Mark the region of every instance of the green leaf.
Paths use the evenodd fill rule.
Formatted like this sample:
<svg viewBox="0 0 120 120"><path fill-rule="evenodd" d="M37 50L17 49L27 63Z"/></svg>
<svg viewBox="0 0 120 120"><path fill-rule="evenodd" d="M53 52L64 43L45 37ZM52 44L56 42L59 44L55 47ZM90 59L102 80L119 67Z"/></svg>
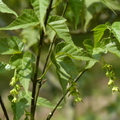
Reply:
<svg viewBox="0 0 120 120"><path fill-rule="evenodd" d="M31 105L32 93L33 92L29 91L27 93L24 91L20 91L18 94L18 101L22 100L20 99L25 99L26 101L26 105L29 106Z"/></svg>
<svg viewBox="0 0 120 120"><path fill-rule="evenodd" d="M101 53L106 53L107 50L106 49L105 45L103 41L99 41L95 47L92 41L93 40L87 39L86 39L86 41L85 39L83 43L86 48L86 49L93 57L94 58L99 60L99 55L100 57Z"/></svg>
<svg viewBox="0 0 120 120"><path fill-rule="evenodd" d="M56 34L56 32L54 30L47 26L47 33L48 37L52 43L52 41L53 41Z"/></svg>
<svg viewBox="0 0 120 120"><path fill-rule="evenodd" d="M36 43L37 43L37 42L39 38L39 30L37 28L33 27L30 27L26 28L22 30L20 35L21 35L25 44L25 49L28 49L29 48Z"/></svg>
<svg viewBox="0 0 120 120"><path fill-rule="evenodd" d="M114 22L111 27L112 29L112 31L114 35L120 43L120 22Z"/></svg>
<svg viewBox="0 0 120 120"><path fill-rule="evenodd" d="M64 40L69 43L72 43L73 45L72 39L70 35L69 30L65 22L66 22L66 19L62 18L64 17L56 16L51 16L48 21L48 25L54 32L55 30L55 32L58 36Z"/></svg>
<svg viewBox="0 0 120 120"><path fill-rule="evenodd" d="M0 12L4 13L8 13L13 14L17 17L17 13L11 9L5 4L1 1L3 0L0 0Z"/></svg>
<svg viewBox="0 0 120 120"><path fill-rule="evenodd" d="M45 31L45 27L44 23L46 15L47 9L49 4L49 0L31 0L31 3L33 7L38 18L41 25L41 28L42 26Z"/></svg>
<svg viewBox="0 0 120 120"><path fill-rule="evenodd" d="M64 93L65 93L67 84L68 84L68 79L69 81L70 77L64 70L57 61L57 60L54 55L53 53L51 56L52 63L55 65L57 74L59 79L59 81Z"/></svg>
<svg viewBox="0 0 120 120"><path fill-rule="evenodd" d="M98 60L96 60L86 51L82 48L78 47L73 44L69 44L64 42L61 42L61 43L57 45L56 50L56 54L57 52L56 57L65 56L67 56L73 59L75 59L81 61L81 60L84 61L89 61L90 60L98 62L96 61Z"/></svg>
<svg viewBox="0 0 120 120"><path fill-rule="evenodd" d="M85 18L84 29L86 31L88 25L91 20L92 20L93 16L96 12L97 11L101 11L101 6L99 2L101 1L99 0L83 0L83 6L84 4L83 8L84 7L82 12L83 16L82 17L84 18L83 21Z"/></svg>
<svg viewBox="0 0 120 120"><path fill-rule="evenodd" d="M8 98L11 103L11 105L13 112L14 116L13 120L21 120L19 119L23 116L21 115L24 115L25 108L29 106L26 105L27 101L27 100L22 97L22 99L21 99L17 102L12 102L13 98L13 96L11 95L9 95Z"/></svg>
<svg viewBox="0 0 120 120"><path fill-rule="evenodd" d="M105 39L104 42L106 43L104 43L106 46L107 50L111 53L112 53L118 56L119 58L120 56L120 43L115 39Z"/></svg>
<svg viewBox="0 0 120 120"><path fill-rule="evenodd" d="M95 44L96 46L98 42L99 42L103 35L105 30L107 29L107 26L104 24L100 24L102 25L99 25L92 30L93 32L94 30L94 38Z"/></svg>
<svg viewBox="0 0 120 120"><path fill-rule="evenodd" d="M40 97L38 97L37 104L38 106L42 106L50 108L54 108L56 106L51 103L51 102L44 98ZM33 94L29 91L27 95L26 92L22 91L21 91L19 93L19 97L18 95L19 99L21 99L25 98L28 102L27 106L28 105L32 104L31 103L31 97L29 97ZM60 108L59 106L58 108Z"/></svg>
<svg viewBox="0 0 120 120"><path fill-rule="evenodd" d="M25 90L27 94L28 92L29 83L30 81L32 76L33 70L33 69L32 65L35 60L34 56L31 54L33 53L27 52L26 53L12 56L10 61L11 65L15 67L16 71L16 75L18 75L14 77L19 80L16 81L19 81Z"/></svg>
<svg viewBox="0 0 120 120"><path fill-rule="evenodd" d="M92 54L93 52L94 45L92 40L91 39L87 39L83 41L83 43L87 51Z"/></svg>
<svg viewBox="0 0 120 120"><path fill-rule="evenodd" d="M14 115L14 120L21 120L19 119L23 116L21 115L24 115L24 109L27 107L26 104L21 101L20 101L16 103L13 103L12 101L12 108Z"/></svg>
<svg viewBox="0 0 120 120"><path fill-rule="evenodd" d="M0 38L0 54L18 54L22 52L24 47L24 45L22 41L18 38L14 36L15 37L5 38Z"/></svg>
<svg viewBox="0 0 120 120"><path fill-rule="evenodd" d="M25 9L22 11L22 15L18 16L11 24L5 27L1 28L0 29L1 30L14 30L28 27L33 26L35 26L39 24L39 23L38 19L36 15L32 9Z"/></svg>
<svg viewBox="0 0 120 120"><path fill-rule="evenodd" d="M59 79L59 81L63 90L64 93L66 91L67 83L68 83L71 78L72 80L75 79L75 78L78 74L78 69L77 71L76 67L72 61L69 57L63 57L55 58L55 57L53 54L51 58L53 63L56 67L56 69Z"/></svg>
<svg viewBox="0 0 120 120"><path fill-rule="evenodd" d="M104 4L115 13L114 9L115 10L120 10L120 6L119 8L120 5L118 1L114 0L102 0L100 1Z"/></svg>
<svg viewBox="0 0 120 120"><path fill-rule="evenodd" d="M77 28L77 25L79 21L80 17L80 11L82 8L82 0L69 0L70 6L72 11L73 11L75 18L75 28Z"/></svg>
<svg viewBox="0 0 120 120"><path fill-rule="evenodd" d="M89 23L93 17L93 15L89 10L85 9L85 21L84 26L84 30L85 32Z"/></svg>
<svg viewBox="0 0 120 120"><path fill-rule="evenodd" d="M54 108L56 106L54 105L49 101L46 99L42 97L38 97L37 104L39 106L43 106L49 108ZM57 107L60 108L62 107Z"/></svg>
<svg viewBox="0 0 120 120"><path fill-rule="evenodd" d="M1 62L0 63L0 73L1 73L12 70L13 69L15 68L9 64L8 64Z"/></svg>
<svg viewBox="0 0 120 120"><path fill-rule="evenodd" d="M99 61L100 57L101 57L101 53L106 53L106 51L107 51L103 41L100 42L100 40L97 45L98 46L94 46L93 42L91 41L93 40L87 39L86 40L85 39L83 43L86 48L86 50L90 53L88 54L92 54L90 55L95 59ZM96 62L95 60L90 60L86 62L85 70L86 69L88 69L94 66Z"/></svg>

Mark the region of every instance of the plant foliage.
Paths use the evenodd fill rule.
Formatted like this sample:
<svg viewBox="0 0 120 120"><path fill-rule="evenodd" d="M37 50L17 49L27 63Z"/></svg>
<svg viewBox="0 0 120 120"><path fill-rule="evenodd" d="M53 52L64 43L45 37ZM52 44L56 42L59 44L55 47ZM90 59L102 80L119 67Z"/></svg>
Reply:
<svg viewBox="0 0 120 120"><path fill-rule="evenodd" d="M11 89L9 98L14 115L14 120L20 120L22 116L26 116L24 120L35 120L36 106L42 106L46 107L53 108L52 112L48 116L45 120L50 120L57 108L59 108L60 103L63 101L68 93L74 97L77 102L82 100L78 90L77 82L81 77L83 73L90 69L98 63L102 64L103 67L106 71L106 75L109 79L108 86L112 86L112 92L119 91L119 86L114 85L116 78L115 73L113 70L112 66L102 61L101 60L105 54L110 53L117 55L117 57L120 57L120 22L108 23L101 24L92 29L93 33L93 39L87 39L83 40L83 47L79 47L75 44L70 32L69 25L69 17L75 21L74 23L76 30L82 23L82 29L87 30L88 25L93 17L93 15L96 11L99 12L101 8L105 5L113 11L120 10L116 4L113 0L107 0L109 1L101 0L90 0L92 1L84 0L72 0L66 1L58 0L60 1L52 0L31 0L30 3L32 7L31 9L24 9L20 15L17 15L16 12L11 9L5 4L0 0L0 12L9 14L13 14L17 17L7 26L0 28L0 30L12 31L15 30L15 31L19 30L21 35L12 36L4 38L0 38L0 55L11 55L10 59L8 63L0 62L0 73L12 70L14 70L14 74L11 79L10 84L13 88ZM45 98L39 96L39 92L43 86L46 82L47 73L51 65L55 66L59 81L63 92L62 96L58 102L59 103L53 104ZM42 47L45 39L48 39L49 48L47 52L45 61L42 70L40 66L42 51ZM56 12L60 4L63 4L63 10L61 16ZM82 69L78 69L78 67L75 62L76 60L82 67ZM73 15L73 19L71 16L67 17L67 12ZM106 31L108 31L108 36L104 36ZM93 10L93 9L96 5L100 7ZM32 88L29 87L32 85ZM98 5L100 2L100 6ZM27 111L29 108L29 112ZM32 49L37 48L34 50Z"/></svg>

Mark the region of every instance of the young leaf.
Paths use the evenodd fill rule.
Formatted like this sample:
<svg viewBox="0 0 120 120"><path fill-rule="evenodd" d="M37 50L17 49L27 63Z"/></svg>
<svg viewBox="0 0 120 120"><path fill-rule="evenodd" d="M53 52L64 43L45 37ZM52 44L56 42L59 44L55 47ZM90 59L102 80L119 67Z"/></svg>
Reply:
<svg viewBox="0 0 120 120"><path fill-rule="evenodd" d="M5 4L1 1L3 0L0 0L0 12L4 13L8 13L13 14L17 17L17 13L11 9Z"/></svg>
<svg viewBox="0 0 120 120"><path fill-rule="evenodd" d="M1 28L0 29L1 30L15 30L28 27L33 26L35 26L39 24L39 23L38 19L36 15L32 9L25 9L22 11L22 15L18 16L11 24L5 27Z"/></svg>
<svg viewBox="0 0 120 120"><path fill-rule="evenodd" d="M111 27L112 29L112 31L114 35L120 43L120 22L114 22Z"/></svg>
<svg viewBox="0 0 120 120"><path fill-rule="evenodd" d="M77 23L78 25L80 15L80 11L82 8L82 0L69 0L70 6L72 11L73 11L75 18L75 28L77 28Z"/></svg>
<svg viewBox="0 0 120 120"><path fill-rule="evenodd" d="M48 8L49 2L51 0L31 0L31 3L33 7L38 18L41 25L41 28L42 26L45 31L44 19L45 20L47 8Z"/></svg>
<svg viewBox="0 0 120 120"><path fill-rule="evenodd" d="M25 90L27 94L28 92L29 82L31 79L32 74L33 70L32 64L35 60L34 56L29 52L25 52L27 53L12 56L10 61L11 65L15 67L17 74L16 73L17 77L16 77L23 87Z"/></svg>
<svg viewBox="0 0 120 120"><path fill-rule="evenodd" d="M99 42L103 35L105 30L107 29L107 26L104 24L100 24L102 25L99 25L92 30L93 32L94 30L94 38L95 44L96 46L98 42Z"/></svg>
<svg viewBox="0 0 120 120"><path fill-rule="evenodd" d="M9 64L8 64L1 62L0 63L0 73L12 70L13 69L15 68Z"/></svg>
<svg viewBox="0 0 120 120"><path fill-rule="evenodd" d="M22 52L24 47L24 45L22 41L18 38L14 36L15 37L5 38L0 38L0 54L18 54Z"/></svg>
<svg viewBox="0 0 120 120"><path fill-rule="evenodd" d="M66 19L62 18L64 17L56 16L51 16L48 21L48 24L47 24L54 32L55 30L55 32L57 35L68 43L74 44L73 43L72 39L69 33L69 30L65 22L66 22Z"/></svg>

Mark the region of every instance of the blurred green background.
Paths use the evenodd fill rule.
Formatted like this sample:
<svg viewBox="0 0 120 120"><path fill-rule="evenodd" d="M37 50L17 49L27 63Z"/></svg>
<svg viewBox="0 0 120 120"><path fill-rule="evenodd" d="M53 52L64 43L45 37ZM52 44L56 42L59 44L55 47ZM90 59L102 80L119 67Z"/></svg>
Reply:
<svg viewBox="0 0 120 120"><path fill-rule="evenodd" d="M83 99L83 104L82 102L78 103L74 103L72 97L66 98L67 103L63 103L65 104L63 108L57 110L52 120L107 120L120 120L120 94L118 93L112 94L111 90L112 89L107 86L108 78L105 77L105 72L100 64L96 64L92 69L86 72L83 76L78 82L79 90ZM119 0L109 0L114 9L116 13L115 13L98 0L85 0L86 4L86 8L92 15L92 19L88 18L89 22L85 28L84 25L84 18L85 16L81 13L78 27L76 30L74 23L75 17L71 11L70 13L70 9L69 5L66 13L64 17L68 19L68 25L72 36L74 41L77 46L83 47L83 41L86 39L93 39L93 33L90 31L96 26L108 22L112 23L116 21L120 21L120 10L118 7L120 4ZM49 80L44 86L41 91L40 95L55 103L57 102L62 92L58 81L56 75L52 74L55 70L53 66L47 75L47 78L49 78ZM10 72L2 73L0 75L0 93L2 96L6 106L8 110L9 115L11 116L11 120L13 115L11 110L9 101L8 101L7 97L9 94L9 90L12 88L8 85L13 75L13 71L8 71ZM21 14L22 9L27 8L31 8L30 1L28 0L3 0L4 4L5 3L11 8L19 15ZM120 65L119 58L114 55L110 54L106 54L108 55L103 55L103 57L107 63L112 64L116 73L116 76L119 78L116 82L117 86L120 86ZM14 15L0 13L0 27L2 27L6 26L10 23L15 19ZM39 120L44 120L48 114L51 110L51 109L46 108L42 107L38 107L38 108L36 116L37 120L42 119ZM4 37L13 35L18 36L22 38L24 35L22 34L22 30L17 30L19 31L0 31L0 37ZM41 63L44 62L44 58L46 54L46 50L48 49L49 43L46 38L44 45L43 53L42 57L43 59ZM61 15L61 13L63 9L64 4L62 2L58 7L58 8L54 10L53 14L56 14ZM8 62L10 58L10 56L6 56L0 55L0 61L4 62ZM5 118L1 109L0 107L0 117L4 120ZM30 50L35 51L36 44L35 44L29 48ZM81 67L80 63L77 63L78 69L82 69L79 67ZM29 46L29 42L27 42L26 46ZM26 30L31 30L31 27ZM107 36L107 31L105 35ZM83 30L86 29L86 32Z"/></svg>

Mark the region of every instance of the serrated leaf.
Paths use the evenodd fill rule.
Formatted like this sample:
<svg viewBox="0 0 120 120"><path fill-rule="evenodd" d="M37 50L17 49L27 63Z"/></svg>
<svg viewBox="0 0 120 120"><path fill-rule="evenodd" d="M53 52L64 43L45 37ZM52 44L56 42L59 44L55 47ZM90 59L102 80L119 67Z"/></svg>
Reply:
<svg viewBox="0 0 120 120"><path fill-rule="evenodd" d="M69 32L69 30L65 22L66 22L66 19L62 18L64 17L56 16L51 16L48 21L48 24L47 25L54 31L55 31L56 34L61 38L67 42L71 44L73 44L73 42Z"/></svg>
<svg viewBox="0 0 120 120"><path fill-rule="evenodd" d="M78 72L74 64L70 58L69 57L65 57L55 58L53 55L52 58L51 57L53 63L56 67L56 69L59 79L59 81L63 90L64 93L66 90L67 85L70 79L72 79L72 80L77 76Z"/></svg>
<svg viewBox="0 0 120 120"><path fill-rule="evenodd" d="M112 32L119 42L120 42L120 22L114 22L111 27L112 28Z"/></svg>
<svg viewBox="0 0 120 120"><path fill-rule="evenodd" d="M64 42L63 42L59 44L58 44L56 48L56 54L57 52L56 57L64 56L62 55L67 56L71 58L74 59L81 61L81 60L86 61L93 60L91 61L96 61L97 62L95 59L82 48L78 47L73 44L68 44Z"/></svg>
<svg viewBox="0 0 120 120"><path fill-rule="evenodd" d="M26 104L20 101L16 103L13 103L12 101L12 108L14 115L14 116L13 120L21 120L19 119L23 116L21 115L24 115L24 109L27 107Z"/></svg>
<svg viewBox="0 0 120 120"><path fill-rule="evenodd" d="M96 62L94 61L87 61L86 64L85 69L89 69L93 67L94 66Z"/></svg>
<svg viewBox="0 0 120 120"><path fill-rule="evenodd" d="M65 93L67 84L70 77L64 70L61 66L60 68L59 62L58 64L57 61L54 55L52 53L51 59L53 64L55 65L57 74L59 79L59 81L64 93Z"/></svg>
<svg viewBox="0 0 120 120"><path fill-rule="evenodd" d="M1 30L15 30L28 27L33 26L35 26L39 24L39 23L38 19L36 15L32 9L25 9L21 12L23 13L15 19L11 24L5 27L1 28L0 29Z"/></svg>
<svg viewBox="0 0 120 120"><path fill-rule="evenodd" d="M88 39L87 39L83 41L83 43L87 51L91 53L93 52L93 49L94 45L92 40Z"/></svg>
<svg viewBox="0 0 120 120"><path fill-rule="evenodd" d="M22 41L17 37L13 36L15 37L5 38L0 38L0 54L18 54L22 52L24 47L24 45Z"/></svg>
<svg viewBox="0 0 120 120"><path fill-rule="evenodd" d="M24 91L20 91L18 94L18 101L24 98L25 99L27 100L27 105L30 105L32 97L31 96L32 94L29 90L27 93Z"/></svg>
<svg viewBox="0 0 120 120"><path fill-rule="evenodd" d="M82 0L69 0L70 6L72 11L73 11L75 18L75 28L77 28L77 24L78 24L80 17L79 19L80 15L80 11L82 8Z"/></svg>
<svg viewBox="0 0 120 120"><path fill-rule="evenodd" d="M42 97L38 97L37 104L39 106L43 106L49 108L54 108L56 106L54 105L49 101L46 99ZM62 107L57 107L60 108Z"/></svg>
<svg viewBox="0 0 120 120"><path fill-rule="evenodd" d="M120 56L120 43L115 39L107 39L103 42L106 42L103 44L105 44L107 49L109 52L114 54L118 56L119 58Z"/></svg>
<svg viewBox="0 0 120 120"><path fill-rule="evenodd" d="M103 41L99 41L95 47L94 45L92 41L93 40L87 39L86 40L85 39L83 43L86 48L86 49L90 54L91 52L91 54L94 58L98 59L101 54L102 53L106 53L106 51L107 51Z"/></svg>
<svg viewBox="0 0 120 120"><path fill-rule="evenodd" d="M94 30L94 40L96 46L98 42L99 42L103 35L105 30L107 29L107 26L104 24L100 24L102 25L99 25L92 30L93 32Z"/></svg>
<svg viewBox="0 0 120 120"><path fill-rule="evenodd" d="M38 106L42 106L50 108L54 108L56 106L54 105L49 101L46 99L42 97L38 97L37 104ZM21 99L25 98L28 102L27 106L28 105L32 104L31 103L31 97L29 97L33 94L29 91L27 95L26 92L22 91L20 92L19 93L19 97L18 95L19 99ZM60 108L59 106L58 108Z"/></svg>
<svg viewBox="0 0 120 120"><path fill-rule="evenodd" d="M12 70L13 69L15 68L9 64L1 62L0 63L0 73L1 73Z"/></svg>
<svg viewBox="0 0 120 120"><path fill-rule="evenodd" d="M17 76L16 77L23 87L25 90L27 94L28 92L29 82L30 82L33 70L33 69L32 65L35 60L34 56L31 54L33 53L27 52L26 53L18 55L16 55L12 56L10 61L11 65L15 67L16 71L17 75L16 73Z"/></svg>
<svg viewBox="0 0 120 120"><path fill-rule="evenodd" d="M44 23L46 15L47 9L49 4L49 0L31 0L31 3L33 7L38 18L41 25L41 28L42 26L45 31L45 27Z"/></svg>
<svg viewBox="0 0 120 120"><path fill-rule="evenodd" d="M5 13L14 14L17 18L17 13L11 9L5 4L1 1L3 0L0 0L0 12Z"/></svg>
<svg viewBox="0 0 120 120"><path fill-rule="evenodd" d="M101 53L106 53L106 51L107 51L103 41L100 42L96 45L98 46L94 46L93 42L91 41L93 40L87 39L86 40L85 39L83 43L86 48L86 50L90 53L93 58L99 61L100 57L101 57ZM86 69L88 69L94 66L96 62L95 60L90 60L86 62L85 70Z"/></svg>

